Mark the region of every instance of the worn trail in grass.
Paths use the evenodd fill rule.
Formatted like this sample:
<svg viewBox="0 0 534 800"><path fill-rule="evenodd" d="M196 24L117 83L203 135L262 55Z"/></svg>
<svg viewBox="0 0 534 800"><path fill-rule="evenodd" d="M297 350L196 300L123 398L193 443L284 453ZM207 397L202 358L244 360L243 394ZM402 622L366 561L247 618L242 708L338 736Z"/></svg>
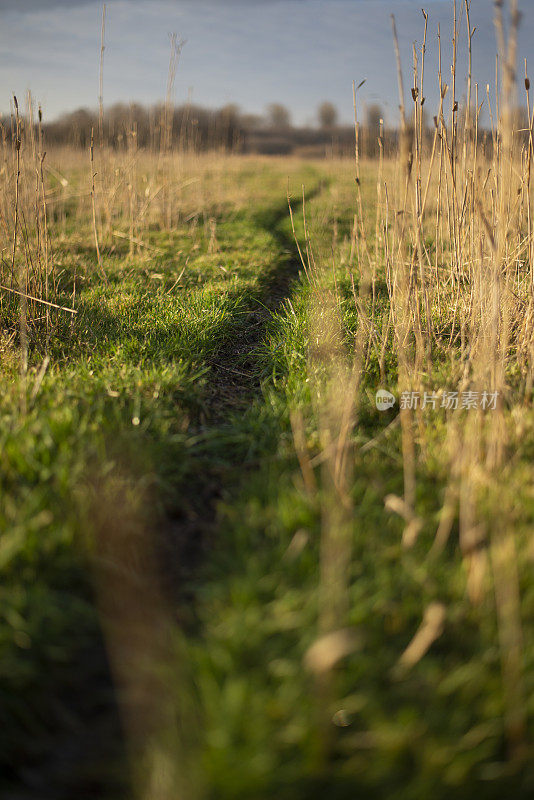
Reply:
<svg viewBox="0 0 534 800"><path fill-rule="evenodd" d="M19 396L8 383L19 367L6 356L6 388L2 401L2 489L6 501L0 511L3 538L0 568L2 575L4 671L1 676L7 718L2 779L12 798L70 798L74 792L116 796L124 784L119 742L121 736L100 629L102 622L109 638L120 619L114 606L110 621L104 618L119 596L132 597L132 590L147 599L153 586L146 582L146 541L160 554L158 581L182 622L190 623L195 613L190 603L197 567L216 545L218 501L229 498L263 453L276 448L276 427L265 427L261 387L272 369L263 344L269 321L287 296L298 269L280 176L273 176L268 191L254 211L229 207L216 211L218 247L211 247L209 230L180 228L168 234L154 232L150 238L150 257L131 261L126 248L114 247L107 255L108 286L104 286L94 269L92 253L73 230L57 251L65 266L65 295L70 295L73 271L78 273L79 312L75 327L65 324L51 343L51 364L41 384L37 378L42 355L37 339L32 350L27 390L30 401L27 414L20 415ZM96 567L97 585L114 588L95 594L88 574ZM314 169L303 170L308 184L318 185Z"/></svg>
<svg viewBox="0 0 534 800"><path fill-rule="evenodd" d="M182 584L180 577L191 575L191 565L200 557L204 546L221 546L217 541L217 503L224 496L227 500L246 477L249 470L258 466L258 459L253 454L258 432L255 428L261 415L262 391L272 372L266 340L274 317L291 295L292 286L302 268L293 233L289 226L287 201L252 214L252 223L257 230L265 232L274 241L277 255L259 276L253 288L245 290L240 297L239 310L225 332L216 353L209 361L203 401L202 422L199 429L200 449L205 451L206 468L191 476L197 503L169 520L162 544L167 581L179 594ZM308 194L308 201L312 201L326 184L313 184ZM255 400L260 407L249 414ZM179 576L175 574L169 564L179 569Z"/></svg>

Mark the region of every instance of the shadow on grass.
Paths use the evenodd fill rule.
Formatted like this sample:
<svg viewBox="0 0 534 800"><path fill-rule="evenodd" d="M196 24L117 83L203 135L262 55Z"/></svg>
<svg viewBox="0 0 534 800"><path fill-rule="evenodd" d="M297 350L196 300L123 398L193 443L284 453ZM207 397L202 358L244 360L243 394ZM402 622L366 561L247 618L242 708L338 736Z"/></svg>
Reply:
<svg viewBox="0 0 534 800"><path fill-rule="evenodd" d="M261 436L264 458L276 452L278 435L276 420L256 417L262 414L261 398L263 381L272 370L264 343L272 318L291 294L291 286L298 278L302 266L289 224L288 206L284 203L254 213L253 218L256 227L269 233L275 241L278 257L259 279L253 290L240 293L240 314L234 316L226 327L215 351L207 361L208 371L205 393L205 408L198 431L200 440L199 455L192 463L193 470L187 480L188 494L196 499L186 511L177 509L171 514L163 536L159 537L162 571L171 596L183 599L184 585L189 586L197 567L217 543L217 506L222 497L227 500L241 491L243 480L260 465L248 456ZM319 194L321 187L317 186L307 194L309 201Z"/></svg>

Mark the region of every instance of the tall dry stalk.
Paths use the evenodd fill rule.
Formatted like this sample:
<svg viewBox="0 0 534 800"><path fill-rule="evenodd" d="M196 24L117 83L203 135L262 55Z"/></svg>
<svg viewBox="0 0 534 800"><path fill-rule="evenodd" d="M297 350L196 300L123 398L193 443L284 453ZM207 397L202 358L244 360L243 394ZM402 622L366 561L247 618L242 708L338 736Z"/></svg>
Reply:
<svg viewBox="0 0 534 800"><path fill-rule="evenodd" d="M94 241L98 267L106 283L107 281L107 277L104 268L100 249L97 224L96 195L95 176L96 178L94 154L94 129L91 129L90 154L91 180L92 221ZM75 293L75 285L72 292Z"/></svg>
<svg viewBox="0 0 534 800"><path fill-rule="evenodd" d="M104 2L102 13L101 38L100 57L99 84L99 139L100 147L102 150L104 143L104 105L103 101L104 73L105 32L106 16L106 5Z"/></svg>

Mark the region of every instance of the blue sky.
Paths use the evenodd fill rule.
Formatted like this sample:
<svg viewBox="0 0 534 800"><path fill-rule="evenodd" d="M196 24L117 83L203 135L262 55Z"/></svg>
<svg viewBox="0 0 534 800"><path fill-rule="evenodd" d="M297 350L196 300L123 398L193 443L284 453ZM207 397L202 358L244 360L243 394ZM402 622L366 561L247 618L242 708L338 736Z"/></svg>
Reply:
<svg viewBox="0 0 534 800"><path fill-rule="evenodd" d="M352 113L352 81L367 80L361 92L362 102L381 102L388 120L394 122L399 104L389 14L396 16L404 67L408 77L414 40L420 45L423 31L422 5L430 13L427 55L427 106L431 114L437 101L435 80L437 24L441 24L445 74L449 69L453 0L227 0L107 0L107 17L104 86L104 103L136 101L153 104L165 96L171 31L186 40L176 78L175 102L184 102L190 89L195 103L215 107L233 101L249 112L261 112L268 103L280 101L289 107L297 124L313 120L317 105L325 98L335 103L343 119L349 121ZM0 111L8 111L12 92L22 98L30 88L36 101L41 102L47 119L80 106L97 106L101 4L92 0L0 0ZM474 73L484 96L486 83L494 83L496 45L493 24L493 0L472 0L472 23L476 25ZM519 49L521 59L528 56L534 78L534 0L522 0L523 18ZM465 52L465 27L462 23L461 52Z"/></svg>

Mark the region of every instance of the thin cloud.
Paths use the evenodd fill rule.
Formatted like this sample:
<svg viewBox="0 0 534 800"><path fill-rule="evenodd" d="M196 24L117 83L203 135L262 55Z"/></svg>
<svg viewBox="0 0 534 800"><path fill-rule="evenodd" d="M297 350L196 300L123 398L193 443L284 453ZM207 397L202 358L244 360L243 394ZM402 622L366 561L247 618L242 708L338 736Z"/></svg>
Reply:
<svg viewBox="0 0 534 800"><path fill-rule="evenodd" d="M7 11L16 13L20 13L36 11L45 11L61 7L68 8L75 6L81 6L88 5L95 0L0 0L0 11Z"/></svg>
<svg viewBox="0 0 534 800"><path fill-rule="evenodd" d="M0 0L0 11L8 11L17 13L21 12L36 11L44 11L62 6L67 8L76 5L86 5L92 0Z"/></svg>
<svg viewBox="0 0 534 800"><path fill-rule="evenodd" d="M0 0L0 11L8 11L16 13L20 13L36 11L45 11L62 7L67 8L71 8L75 6L98 5L102 5L104 0ZM189 5L202 3L206 5L263 5L276 4L281 2L304 3L313 1L311 0L182 0L183 4ZM348 3L355 3L364 2L367 0L344 0ZM141 0L129 0L132 4L141 2ZM108 6L116 0L106 0ZM145 5L150 4L151 0L144 0Z"/></svg>

